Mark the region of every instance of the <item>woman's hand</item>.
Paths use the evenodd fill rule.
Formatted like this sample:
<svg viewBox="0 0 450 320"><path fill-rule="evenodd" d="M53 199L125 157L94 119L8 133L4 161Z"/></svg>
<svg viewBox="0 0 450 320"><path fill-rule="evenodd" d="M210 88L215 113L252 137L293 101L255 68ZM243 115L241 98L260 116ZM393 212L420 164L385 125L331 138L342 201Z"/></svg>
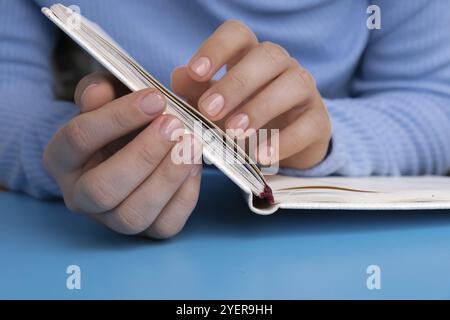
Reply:
<svg viewBox="0 0 450 320"><path fill-rule="evenodd" d="M274 141L279 141L279 146L271 146L265 141L261 141L256 152L258 160L261 164L267 165L280 162L282 166L300 169L307 169L321 162L327 154L331 135L331 123L325 106L310 73L306 70L280 46L269 42L259 43L254 33L245 25L237 21L227 21L200 47L187 66L178 68L173 72L172 85L174 91L199 108L202 113L226 129L233 129L241 137L248 137L246 133L263 128L280 130ZM218 81L212 81L213 77L223 66L227 66L227 73Z"/></svg>
<svg viewBox="0 0 450 320"><path fill-rule="evenodd" d="M166 105L165 99L154 90L149 89L116 98L117 90L111 76L100 74L94 74L82 80L77 88L76 101L82 112L57 132L45 150L44 161L48 170L58 183L63 193L65 202L70 209L87 215L120 233L132 235L138 234L155 238L165 238L173 236L181 230L197 202L201 177L201 166L195 158L188 164L176 164L172 158L172 150L179 153L187 143L193 148L195 157L200 155L201 145L190 136L184 135L179 143L173 138L184 134L184 125L173 116L162 115Z"/></svg>

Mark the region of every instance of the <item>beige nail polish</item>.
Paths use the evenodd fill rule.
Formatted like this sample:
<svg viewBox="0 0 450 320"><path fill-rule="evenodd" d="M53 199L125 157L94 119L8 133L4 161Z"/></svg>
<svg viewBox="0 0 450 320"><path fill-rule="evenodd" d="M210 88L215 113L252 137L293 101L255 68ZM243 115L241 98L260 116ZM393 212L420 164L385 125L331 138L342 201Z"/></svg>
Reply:
<svg viewBox="0 0 450 320"><path fill-rule="evenodd" d="M250 121L249 116L246 114L244 112L233 117L228 123L228 128L231 129L239 129L244 131L248 128Z"/></svg>
<svg viewBox="0 0 450 320"><path fill-rule="evenodd" d="M166 104L165 99L162 95L156 92L153 92L148 94L141 100L140 105L141 110L146 114L150 116L156 115L163 112L165 108Z"/></svg>
<svg viewBox="0 0 450 320"><path fill-rule="evenodd" d="M195 73L200 77L202 77L206 76L209 72L211 68L211 62L209 58L205 57L199 57L195 62L191 64L191 70Z"/></svg>
<svg viewBox="0 0 450 320"><path fill-rule="evenodd" d="M221 94L216 93L214 94L213 94L207 98L202 102L202 108L209 116L213 117L217 115L223 110L224 106L225 103L224 98Z"/></svg>

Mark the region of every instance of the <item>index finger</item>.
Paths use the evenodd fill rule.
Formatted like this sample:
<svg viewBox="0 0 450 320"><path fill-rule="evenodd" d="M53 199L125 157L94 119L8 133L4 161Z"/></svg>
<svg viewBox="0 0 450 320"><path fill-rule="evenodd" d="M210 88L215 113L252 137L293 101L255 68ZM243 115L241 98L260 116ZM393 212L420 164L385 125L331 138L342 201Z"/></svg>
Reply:
<svg viewBox="0 0 450 320"><path fill-rule="evenodd" d="M81 167L89 158L93 154L111 142L144 126L149 123L164 111L166 104L165 98L156 89L148 89L136 92L112 101L103 107L87 113L82 114L71 120L68 124L58 131L48 146L46 153L46 159L51 161L52 167L64 170L72 170Z"/></svg>
<svg viewBox="0 0 450 320"><path fill-rule="evenodd" d="M258 41L256 36L244 23L234 20L229 20L222 25L205 41L191 60L188 65L188 71L190 76L195 80L201 82L209 81L225 64L233 64L238 57L244 55L251 49L257 46Z"/></svg>

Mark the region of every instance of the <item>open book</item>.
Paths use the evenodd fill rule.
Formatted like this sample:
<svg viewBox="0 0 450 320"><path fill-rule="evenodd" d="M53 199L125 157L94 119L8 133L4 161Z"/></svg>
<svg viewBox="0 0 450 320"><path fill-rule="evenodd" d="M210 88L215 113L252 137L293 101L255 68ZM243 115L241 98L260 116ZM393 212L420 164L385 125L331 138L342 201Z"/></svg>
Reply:
<svg viewBox="0 0 450 320"><path fill-rule="evenodd" d="M168 104L166 112L179 118L185 125L187 131L194 133L202 143L204 156L215 165L243 190L251 210L261 214L270 214L281 208L314 209L443 209L450 208L450 178L440 177L387 177L353 178L338 177L322 178L297 178L277 175L265 177L260 169L234 140L227 138L226 134L194 108L165 87L132 58L97 25L70 9L60 4L56 4L50 8L42 8L44 14L130 89L136 91L148 88L156 88L167 98ZM229 161L225 159L235 159L238 161Z"/></svg>

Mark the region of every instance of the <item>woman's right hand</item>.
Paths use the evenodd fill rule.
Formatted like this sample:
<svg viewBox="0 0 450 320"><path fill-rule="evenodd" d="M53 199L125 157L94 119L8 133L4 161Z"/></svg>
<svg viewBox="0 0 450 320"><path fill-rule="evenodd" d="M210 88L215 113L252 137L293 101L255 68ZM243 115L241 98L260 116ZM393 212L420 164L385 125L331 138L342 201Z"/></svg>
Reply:
<svg viewBox="0 0 450 320"><path fill-rule="evenodd" d="M191 136L184 134L184 127L181 121L171 115L162 115L166 106L165 98L156 90L148 89L118 97L115 82L111 76L106 74L93 74L83 79L79 84L74 98L81 112L56 133L46 148L44 155L45 166L61 188L67 207L73 211L85 214L122 234L134 235L138 234L154 238L167 238L176 234L181 230L197 203L201 177L202 164L197 164L201 149L200 143ZM173 151L178 153L188 143L196 159L187 163L178 164L172 160ZM179 143L172 138L182 136Z"/></svg>

